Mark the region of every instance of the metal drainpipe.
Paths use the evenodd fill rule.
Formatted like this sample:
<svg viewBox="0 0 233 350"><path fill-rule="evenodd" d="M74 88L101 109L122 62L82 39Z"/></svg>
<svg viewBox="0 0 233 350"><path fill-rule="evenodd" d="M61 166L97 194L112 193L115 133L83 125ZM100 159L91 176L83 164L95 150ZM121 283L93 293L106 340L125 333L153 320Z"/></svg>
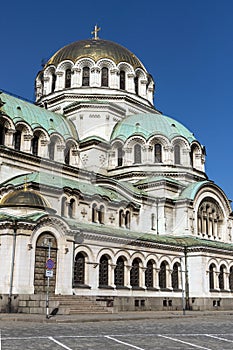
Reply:
<svg viewBox="0 0 233 350"><path fill-rule="evenodd" d="M11 267L10 280L10 284L8 300L8 313L11 313L12 305L12 298L13 280L14 271L15 259L15 253L16 245L17 227L17 221L15 220L13 224L13 239L12 252Z"/></svg>
<svg viewBox="0 0 233 350"><path fill-rule="evenodd" d="M189 296L189 287L188 274L187 257L187 247L184 247L184 251L185 265L185 292L186 306L186 310L189 310L190 309Z"/></svg>

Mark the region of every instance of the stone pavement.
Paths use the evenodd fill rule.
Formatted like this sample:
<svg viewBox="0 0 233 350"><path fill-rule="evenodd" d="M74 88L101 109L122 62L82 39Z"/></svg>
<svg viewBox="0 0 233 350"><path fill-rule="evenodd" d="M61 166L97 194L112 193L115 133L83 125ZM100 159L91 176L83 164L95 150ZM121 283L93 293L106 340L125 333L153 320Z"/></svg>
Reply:
<svg viewBox="0 0 233 350"><path fill-rule="evenodd" d="M46 315L38 314L27 314L13 313L9 314L5 313L0 313L0 321L11 322L15 321L22 322L28 322L51 323L68 323L89 322L112 321L138 320L159 319L177 318L204 317L212 316L216 317L226 317L233 316L233 310L228 311L187 311L186 310L184 314L183 311L150 311L130 312L108 313L88 314L66 315L60 315L58 314L47 319Z"/></svg>

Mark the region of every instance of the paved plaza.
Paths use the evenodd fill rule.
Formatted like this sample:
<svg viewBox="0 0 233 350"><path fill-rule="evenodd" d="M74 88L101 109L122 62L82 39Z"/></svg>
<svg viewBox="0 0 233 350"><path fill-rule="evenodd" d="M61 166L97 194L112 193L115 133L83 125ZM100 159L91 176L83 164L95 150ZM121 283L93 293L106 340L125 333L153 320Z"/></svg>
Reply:
<svg viewBox="0 0 233 350"><path fill-rule="evenodd" d="M138 349L139 350L156 350L160 349L171 350L189 350L194 349L217 350L225 350L233 348L233 327L232 329L233 314L229 313L220 312L218 313L189 313L185 315L181 313L148 313L148 318L145 313L126 313L111 315L108 320L106 315L89 315L72 318L61 316L50 320L46 320L40 316L33 317L29 321L30 315L27 318L23 315L20 320L15 316L0 315L1 337L1 350L32 350L40 350L44 349L59 350L65 349L68 350L94 350L98 349L113 350L117 349L122 350Z"/></svg>

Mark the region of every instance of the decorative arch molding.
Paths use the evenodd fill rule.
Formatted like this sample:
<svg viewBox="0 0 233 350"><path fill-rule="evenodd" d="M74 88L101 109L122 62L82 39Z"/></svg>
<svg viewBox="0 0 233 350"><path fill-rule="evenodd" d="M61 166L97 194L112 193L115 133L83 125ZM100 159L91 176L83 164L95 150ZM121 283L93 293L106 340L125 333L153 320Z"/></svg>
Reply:
<svg viewBox="0 0 233 350"><path fill-rule="evenodd" d="M85 67L93 68L95 65L95 61L89 58L83 58L79 60L75 63L75 64L74 68L78 68L83 69Z"/></svg>
<svg viewBox="0 0 233 350"><path fill-rule="evenodd" d="M112 60L108 59L104 58L106 59L102 59L98 61L97 60L96 67L99 67L97 68L101 69L105 67L109 69L109 70L116 69L116 65Z"/></svg>
<svg viewBox="0 0 233 350"><path fill-rule="evenodd" d="M67 60L62 62L57 66L57 71L64 72L67 70L65 69L72 69L74 65L74 64L71 60Z"/></svg>

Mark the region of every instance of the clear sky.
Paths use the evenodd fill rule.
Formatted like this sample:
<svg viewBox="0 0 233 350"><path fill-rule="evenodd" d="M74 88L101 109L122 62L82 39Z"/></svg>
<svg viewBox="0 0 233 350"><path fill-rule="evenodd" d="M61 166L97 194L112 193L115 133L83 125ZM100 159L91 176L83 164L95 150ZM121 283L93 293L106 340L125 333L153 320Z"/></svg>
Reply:
<svg viewBox="0 0 233 350"><path fill-rule="evenodd" d="M156 82L155 106L166 115L173 117L190 129L201 144L205 145L207 151L206 170L208 177L223 189L229 198L233 200L233 167L232 154L233 116L233 0L119 0L115 1L107 0L67 0L15 1L5 1L1 4L0 79L0 88L28 99L34 100L34 80L41 67L42 60L47 60L60 48L74 41L90 38L95 23L101 27L100 38L114 41L126 47L136 55L143 63Z"/></svg>

